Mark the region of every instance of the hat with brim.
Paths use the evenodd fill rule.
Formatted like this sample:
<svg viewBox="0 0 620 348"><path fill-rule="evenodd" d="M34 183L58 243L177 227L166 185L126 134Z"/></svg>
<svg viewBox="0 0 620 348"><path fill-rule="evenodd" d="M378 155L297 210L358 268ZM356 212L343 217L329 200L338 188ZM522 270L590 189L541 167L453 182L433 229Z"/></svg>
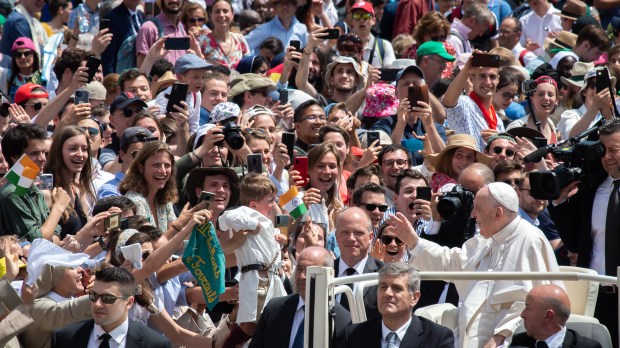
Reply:
<svg viewBox="0 0 620 348"><path fill-rule="evenodd" d="M243 74L234 79L230 84L229 99L231 99L240 94L250 91L262 88L266 88L268 93L277 90L275 83L270 79L262 76L258 74L250 73L246 73L248 74Z"/></svg>
<svg viewBox="0 0 620 348"><path fill-rule="evenodd" d="M505 133L507 133L515 137L527 138L528 139L532 141L536 138L544 138L544 135L540 132L534 129L529 128L525 127L518 127L510 129Z"/></svg>
<svg viewBox="0 0 620 348"><path fill-rule="evenodd" d="M582 87L580 90L580 92L586 89L588 82L588 80L594 77L596 77L596 72L607 68L603 66L600 66L588 71L584 77L584 82ZM616 77L614 76L609 72L608 73L610 77L610 82L612 90L612 95L615 95L615 93Z"/></svg>
<svg viewBox="0 0 620 348"><path fill-rule="evenodd" d="M561 81L565 84L580 90L584 88L585 82L585 76L589 70L590 71L594 69L594 63L576 62L573 66L571 70L571 78L561 77Z"/></svg>
<svg viewBox="0 0 620 348"><path fill-rule="evenodd" d="M339 56L332 62L327 66L327 71L325 77L327 81L331 81L330 80L333 74L333 72L337 65L344 64L351 64L356 72L357 78L357 82L355 87L358 89L362 87L364 83L364 78L359 65L354 58L346 56Z"/></svg>
<svg viewBox="0 0 620 348"><path fill-rule="evenodd" d="M156 81L158 82L153 83L151 87L151 91L156 95L161 90L173 85L177 80L173 73L171 71L167 71Z"/></svg>
<svg viewBox="0 0 620 348"><path fill-rule="evenodd" d="M442 42L434 41L427 41L418 47L416 52L418 57L429 55L437 55L451 63L457 59L448 53L445 48L444 44Z"/></svg>
<svg viewBox="0 0 620 348"><path fill-rule="evenodd" d="M110 106L110 114L114 113L118 109L124 110L127 107L135 103L139 104L141 106L146 109L148 106L141 98L137 97L131 92L122 92L113 100Z"/></svg>
<svg viewBox="0 0 620 348"><path fill-rule="evenodd" d="M579 0L568 0L564 5L560 13L554 13L554 15L559 15L560 17L567 18L573 20L577 20L577 18L586 14L587 8L587 4Z"/></svg>
<svg viewBox="0 0 620 348"><path fill-rule="evenodd" d="M198 187L202 190L204 178L207 176L224 175L229 179L230 192L231 192L227 208L234 206L238 203L240 196L240 192L239 179L237 173L232 168L212 166L210 167L196 168L189 173L186 183L185 189L189 203L194 207L198 202L199 197L196 196L195 188Z"/></svg>
<svg viewBox="0 0 620 348"><path fill-rule="evenodd" d="M558 36L552 39L546 37L544 44L544 49L546 50L549 48L557 48L572 49L576 46L577 35L573 33L566 31L561 31Z"/></svg>
<svg viewBox="0 0 620 348"><path fill-rule="evenodd" d="M417 75L422 79L424 79L424 74L423 72L418 66L414 65L410 65L399 72L397 73L395 81L395 86L398 86L398 83L401 78L405 75L409 73L413 73Z"/></svg>
<svg viewBox="0 0 620 348"><path fill-rule="evenodd" d="M479 151L476 139L470 135L466 134L455 134L448 138L448 142L445 148L441 152L433 154L428 155L428 159L432 166L436 168L437 166L447 154L450 150L462 147L469 149L474 150L476 154L476 162L484 164L490 166L493 160L493 157L488 156Z"/></svg>

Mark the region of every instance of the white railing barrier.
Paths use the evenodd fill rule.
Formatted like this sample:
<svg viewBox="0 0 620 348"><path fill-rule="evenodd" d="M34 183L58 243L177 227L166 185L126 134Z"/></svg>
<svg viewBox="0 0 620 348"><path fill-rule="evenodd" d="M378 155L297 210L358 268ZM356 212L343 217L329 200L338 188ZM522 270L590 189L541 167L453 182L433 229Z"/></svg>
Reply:
<svg viewBox="0 0 620 348"><path fill-rule="evenodd" d="M304 322L305 337L304 347L311 348L327 348L331 337L328 313L334 304L336 294L341 293L346 295L351 308L351 315L353 323L365 321L366 317L363 299L363 292L365 287L377 285L378 281L378 274L374 273L334 278L334 270L330 268L313 266L307 269L306 299L305 316L308 320ZM605 276L574 272L440 272L420 272L421 280L441 280L445 281L462 280L551 280L574 281L586 280L616 284L620 289L620 266L618 272L618 277ZM354 294L346 284L358 282ZM620 291L617 312L620 317Z"/></svg>

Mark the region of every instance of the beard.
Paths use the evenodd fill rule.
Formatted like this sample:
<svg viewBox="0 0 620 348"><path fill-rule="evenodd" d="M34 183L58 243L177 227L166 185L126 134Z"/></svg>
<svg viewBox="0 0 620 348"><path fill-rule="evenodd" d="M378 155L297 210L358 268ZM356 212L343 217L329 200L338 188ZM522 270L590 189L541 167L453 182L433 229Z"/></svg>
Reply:
<svg viewBox="0 0 620 348"><path fill-rule="evenodd" d="M353 91L353 87L348 88L340 86L334 86L334 90L339 92L342 93L349 93Z"/></svg>

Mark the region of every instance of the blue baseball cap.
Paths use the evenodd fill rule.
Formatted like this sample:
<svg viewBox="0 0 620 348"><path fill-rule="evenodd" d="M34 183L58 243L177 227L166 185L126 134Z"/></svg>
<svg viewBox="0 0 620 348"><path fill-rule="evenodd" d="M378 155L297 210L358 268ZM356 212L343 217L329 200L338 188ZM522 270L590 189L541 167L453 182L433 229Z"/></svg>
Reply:
<svg viewBox="0 0 620 348"><path fill-rule="evenodd" d="M205 69L213 65L208 63L203 59L194 54L187 54L176 60L175 66L175 74L181 74L186 72L192 69Z"/></svg>

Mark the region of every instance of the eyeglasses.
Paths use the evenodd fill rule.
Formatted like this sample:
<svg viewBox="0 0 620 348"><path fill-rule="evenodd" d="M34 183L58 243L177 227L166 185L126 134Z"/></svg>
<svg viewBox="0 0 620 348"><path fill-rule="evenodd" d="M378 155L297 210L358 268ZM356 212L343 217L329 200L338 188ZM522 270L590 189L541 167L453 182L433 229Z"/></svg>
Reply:
<svg viewBox="0 0 620 348"><path fill-rule="evenodd" d="M429 60L431 60L440 65L440 67L445 67L447 64L448 63L444 60L439 59L441 60L436 59L431 56L427 56Z"/></svg>
<svg viewBox="0 0 620 348"><path fill-rule="evenodd" d="M190 18L189 21L191 23L204 23L205 21L205 17L196 17L194 18Z"/></svg>
<svg viewBox="0 0 620 348"><path fill-rule="evenodd" d="M512 94L508 92L503 92L502 94L502 98L505 100L513 100L513 101L517 100L518 96L518 94Z"/></svg>
<svg viewBox="0 0 620 348"><path fill-rule="evenodd" d="M260 94L264 97L267 97L268 96L268 92L265 90L260 89L258 90L251 91L251 94L255 95L256 94Z"/></svg>
<svg viewBox="0 0 620 348"><path fill-rule="evenodd" d="M369 212L375 211L373 210L377 209L381 212L386 212L388 208L388 206L386 205L380 205L368 203L361 203L360 206L364 206Z"/></svg>
<svg viewBox="0 0 620 348"><path fill-rule="evenodd" d="M354 20L358 20L362 19L367 20L369 20L374 17L373 16L372 14L368 13L361 14L357 13L358 14L353 14L352 17Z"/></svg>
<svg viewBox="0 0 620 348"><path fill-rule="evenodd" d="M39 111L44 107L48 104L47 103L39 102L34 102L36 103L28 104L23 104L26 106L32 106L35 111Z"/></svg>
<svg viewBox="0 0 620 348"><path fill-rule="evenodd" d="M389 245L393 242L391 241L395 241L397 246L400 246L404 244L404 242L399 238L394 236L382 235L380 238L382 243L385 245Z"/></svg>
<svg viewBox="0 0 620 348"><path fill-rule="evenodd" d="M496 146L493 148L493 152L498 155L502 153L505 149L505 153L507 157L511 157L514 156L515 152L514 150L510 149L506 149L500 146Z"/></svg>
<svg viewBox="0 0 620 348"><path fill-rule="evenodd" d="M304 121L306 120L314 122L315 121L318 119L323 120L321 121L326 121L328 117L327 116L328 115L311 115L301 120Z"/></svg>
<svg viewBox="0 0 620 348"><path fill-rule="evenodd" d="M135 108L125 108L123 111L124 116L127 118L132 117L133 115L138 113L144 110L144 108L142 107L137 107Z"/></svg>
<svg viewBox="0 0 620 348"><path fill-rule="evenodd" d="M100 131L98 128L94 127L78 127L82 130L88 133L88 135L92 137L95 136L99 135Z"/></svg>
<svg viewBox="0 0 620 348"><path fill-rule="evenodd" d="M517 178L515 179L505 179L501 181L504 183L513 186L519 186L521 184L522 180L523 179Z"/></svg>
<svg viewBox="0 0 620 348"><path fill-rule="evenodd" d="M499 30L499 34L504 35L508 35L516 33L518 33L518 31L503 30Z"/></svg>
<svg viewBox="0 0 620 348"><path fill-rule="evenodd" d="M123 296L121 297L109 294L99 294L95 292L90 292L89 294L89 298L91 302L95 302L100 298L103 304L113 304L119 299L126 299L130 296Z"/></svg>
<svg viewBox="0 0 620 348"><path fill-rule="evenodd" d="M407 165L408 163L408 161L404 159L400 159L396 160L384 160L382 163L384 166L391 167L395 164L399 167L402 167Z"/></svg>
<svg viewBox="0 0 620 348"><path fill-rule="evenodd" d="M346 34L348 35L341 35L338 40L338 43L342 43L350 41L350 42L357 43L361 43L361 39L358 36L350 34Z"/></svg>
<svg viewBox="0 0 620 348"><path fill-rule="evenodd" d="M18 52L14 52L14 58L29 58L32 56L33 52L30 50L26 51Z"/></svg>
<svg viewBox="0 0 620 348"><path fill-rule="evenodd" d="M430 36L431 41L442 42L440 41L444 41L448 38L447 37L446 35L439 35L437 36Z"/></svg>

